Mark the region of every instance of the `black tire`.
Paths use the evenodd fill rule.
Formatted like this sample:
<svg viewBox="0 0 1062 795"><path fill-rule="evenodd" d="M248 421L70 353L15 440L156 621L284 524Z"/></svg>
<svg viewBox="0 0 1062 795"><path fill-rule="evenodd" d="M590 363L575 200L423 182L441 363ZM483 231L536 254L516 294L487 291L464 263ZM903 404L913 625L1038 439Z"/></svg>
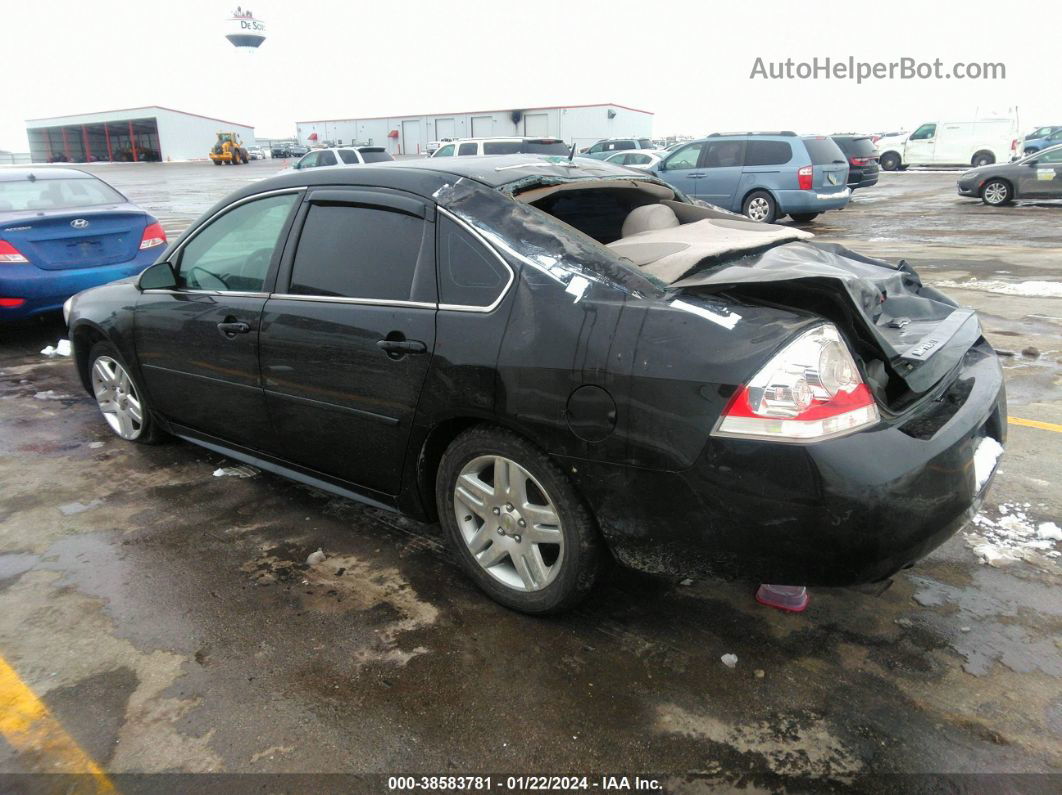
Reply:
<svg viewBox="0 0 1062 795"><path fill-rule="evenodd" d="M974 167L981 167L994 164L995 162L995 157L993 153L986 151L978 151L973 157L970 164Z"/></svg>
<svg viewBox="0 0 1062 795"><path fill-rule="evenodd" d="M1013 202L1013 188L1009 182L1003 179L998 178L994 178L987 181L981 190L981 198L985 205L996 207L1004 206Z"/></svg>
<svg viewBox="0 0 1062 795"><path fill-rule="evenodd" d="M606 557L596 523L590 511L560 467L530 442L507 430L482 424L465 431L453 441L442 456L436 479L436 501L441 524L451 546L464 569L482 591L504 606L527 614L540 615L559 613L571 609L587 595L600 576ZM455 489L462 470L477 458L497 455L507 458L526 471L538 483L560 519L564 553L555 562L560 567L551 581L539 590L518 590L503 583L479 564L462 533L455 510Z"/></svg>
<svg viewBox="0 0 1062 795"><path fill-rule="evenodd" d="M774 223L778 216L777 204L769 192L762 190L757 190L752 192L744 199L741 213L751 220L764 223ZM761 207L764 211L764 215L760 215Z"/></svg>
<svg viewBox="0 0 1062 795"><path fill-rule="evenodd" d="M102 357L106 357L120 365L127 375L132 384L136 396L139 400L142 419L139 425L139 431L135 438L128 438L124 437L108 423L118 436L127 440L141 444L158 444L166 438L167 434L158 425L152 414L143 388L133 372L114 346L108 342L102 340L95 343L90 350L88 360L88 369L90 384L93 384L93 374L98 360Z"/></svg>
<svg viewBox="0 0 1062 795"><path fill-rule="evenodd" d="M809 223L818 217L819 213L790 213L790 217L796 222L801 223Z"/></svg>
<svg viewBox="0 0 1062 795"><path fill-rule="evenodd" d="M892 171L899 170L901 163L899 155L894 152L887 152L880 157L879 162L882 169L886 171Z"/></svg>
<svg viewBox="0 0 1062 795"><path fill-rule="evenodd" d="M222 161L218 160L213 160L214 165L219 166L223 165L222 164Z"/></svg>

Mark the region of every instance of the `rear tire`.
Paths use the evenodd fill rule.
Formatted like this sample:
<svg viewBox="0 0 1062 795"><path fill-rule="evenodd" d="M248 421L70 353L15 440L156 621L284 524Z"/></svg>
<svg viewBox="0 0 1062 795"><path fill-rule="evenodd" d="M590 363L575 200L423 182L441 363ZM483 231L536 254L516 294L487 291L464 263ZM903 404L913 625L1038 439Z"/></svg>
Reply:
<svg viewBox="0 0 1062 795"><path fill-rule="evenodd" d="M974 167L981 167L994 164L995 162L995 157L993 153L986 151L980 151L974 155L971 161L971 165Z"/></svg>
<svg viewBox="0 0 1062 795"><path fill-rule="evenodd" d="M776 203L769 192L761 190L757 190L749 194L745 199L742 206L742 214L751 220L762 223L773 223L778 216Z"/></svg>
<svg viewBox="0 0 1062 795"><path fill-rule="evenodd" d="M888 152L880 157L879 162L882 169L886 171L894 171L900 168L901 163L899 155L893 152Z"/></svg>
<svg viewBox="0 0 1062 795"><path fill-rule="evenodd" d="M985 205L996 207L1003 206L1009 204L1013 201L1013 189L1009 182L1005 180L996 178L988 181L983 187L981 191L981 198Z"/></svg>
<svg viewBox="0 0 1062 795"><path fill-rule="evenodd" d="M442 456L436 480L436 502L441 525L464 570L482 590L501 605L529 614L542 615L567 611L583 599L596 583L606 557L594 518L563 471L550 458L526 440L506 430L486 425L473 427L455 438Z"/></svg>
<svg viewBox="0 0 1062 795"><path fill-rule="evenodd" d="M89 378L97 404L111 430L122 439L142 444L158 444L166 435L158 426L151 414L144 391L114 346L102 339L91 347L88 358Z"/></svg>
<svg viewBox="0 0 1062 795"><path fill-rule="evenodd" d="M814 220L820 213L790 213L790 217L796 222L801 223L808 223Z"/></svg>

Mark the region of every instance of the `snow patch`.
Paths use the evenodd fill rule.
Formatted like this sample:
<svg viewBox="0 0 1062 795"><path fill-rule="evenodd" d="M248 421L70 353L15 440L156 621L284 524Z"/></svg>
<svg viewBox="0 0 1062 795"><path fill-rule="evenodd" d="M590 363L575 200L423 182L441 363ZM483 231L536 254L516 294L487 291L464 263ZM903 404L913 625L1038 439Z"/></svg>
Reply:
<svg viewBox="0 0 1062 795"><path fill-rule="evenodd" d="M1062 282L1032 280L1021 282L1010 282L999 280L986 280L973 279L966 281L946 280L934 283L934 287L945 288L967 289L1000 294L1034 297L1049 297L1062 298Z"/></svg>
<svg viewBox="0 0 1062 795"><path fill-rule="evenodd" d="M1055 542L1062 541L1062 530L1053 522L1036 523L1028 517L1027 510L1031 507L1029 503L1002 503L997 508L999 516L996 520L980 512L973 518L971 531L964 533L966 543L984 564L999 566L1041 555L1051 558L1062 558L1062 551L1057 550Z"/></svg>
<svg viewBox="0 0 1062 795"><path fill-rule="evenodd" d="M975 492L979 493L990 478L1003 451L1002 445L992 437L986 436L979 442L974 454L974 468L976 480Z"/></svg>

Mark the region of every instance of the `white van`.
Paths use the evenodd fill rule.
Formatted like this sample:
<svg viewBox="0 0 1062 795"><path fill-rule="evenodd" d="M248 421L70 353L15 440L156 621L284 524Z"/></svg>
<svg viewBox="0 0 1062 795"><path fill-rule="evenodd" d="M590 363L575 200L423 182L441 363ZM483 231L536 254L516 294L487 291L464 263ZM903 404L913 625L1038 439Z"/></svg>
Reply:
<svg viewBox="0 0 1062 795"><path fill-rule="evenodd" d="M883 170L891 171L911 165L981 166L1009 162L1014 141L1019 138L1017 120L1008 118L963 122L933 122L922 124L908 136L880 140L876 143L880 153L879 162Z"/></svg>

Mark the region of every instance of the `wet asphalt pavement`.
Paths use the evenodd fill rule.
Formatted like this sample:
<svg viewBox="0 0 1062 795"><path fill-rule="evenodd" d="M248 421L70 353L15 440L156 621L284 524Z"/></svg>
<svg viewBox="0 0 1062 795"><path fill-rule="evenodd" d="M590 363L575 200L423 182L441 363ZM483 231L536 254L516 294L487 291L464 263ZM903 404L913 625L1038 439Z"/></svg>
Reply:
<svg viewBox="0 0 1062 795"><path fill-rule="evenodd" d="M1051 791L1062 766L1061 543L1038 536L1046 522L1062 523L1062 433L1049 428L1061 424L1062 300L1027 282L1061 282L1062 203L991 209L954 196L955 172L884 174L880 185L810 227L820 236L877 256L909 259L925 279L979 310L989 339L1003 351L1012 416L1035 424L1011 424L1006 456L980 519L876 596L849 590L815 590L805 614L783 614L755 604L750 585L651 578L616 569L573 615L538 620L506 611L477 592L444 550L438 529L341 500L270 475L214 477L214 470L234 463L183 442L145 448L113 437L65 359L46 359L37 352L64 335L60 320L0 329L0 654L86 754L110 772L340 772L406 774L653 772L667 777L671 791L818 786L826 776L839 787L894 789L918 783L887 774L1056 774L1022 779L1021 789ZM123 164L90 168L160 217L171 236L233 188L274 173L282 163L265 161L238 168L193 164ZM57 769L46 742L12 742L0 740L0 773L48 772ZM326 561L307 567L305 558L320 547ZM719 660L728 652L739 657L733 670ZM991 791L1001 780L975 779Z"/></svg>

